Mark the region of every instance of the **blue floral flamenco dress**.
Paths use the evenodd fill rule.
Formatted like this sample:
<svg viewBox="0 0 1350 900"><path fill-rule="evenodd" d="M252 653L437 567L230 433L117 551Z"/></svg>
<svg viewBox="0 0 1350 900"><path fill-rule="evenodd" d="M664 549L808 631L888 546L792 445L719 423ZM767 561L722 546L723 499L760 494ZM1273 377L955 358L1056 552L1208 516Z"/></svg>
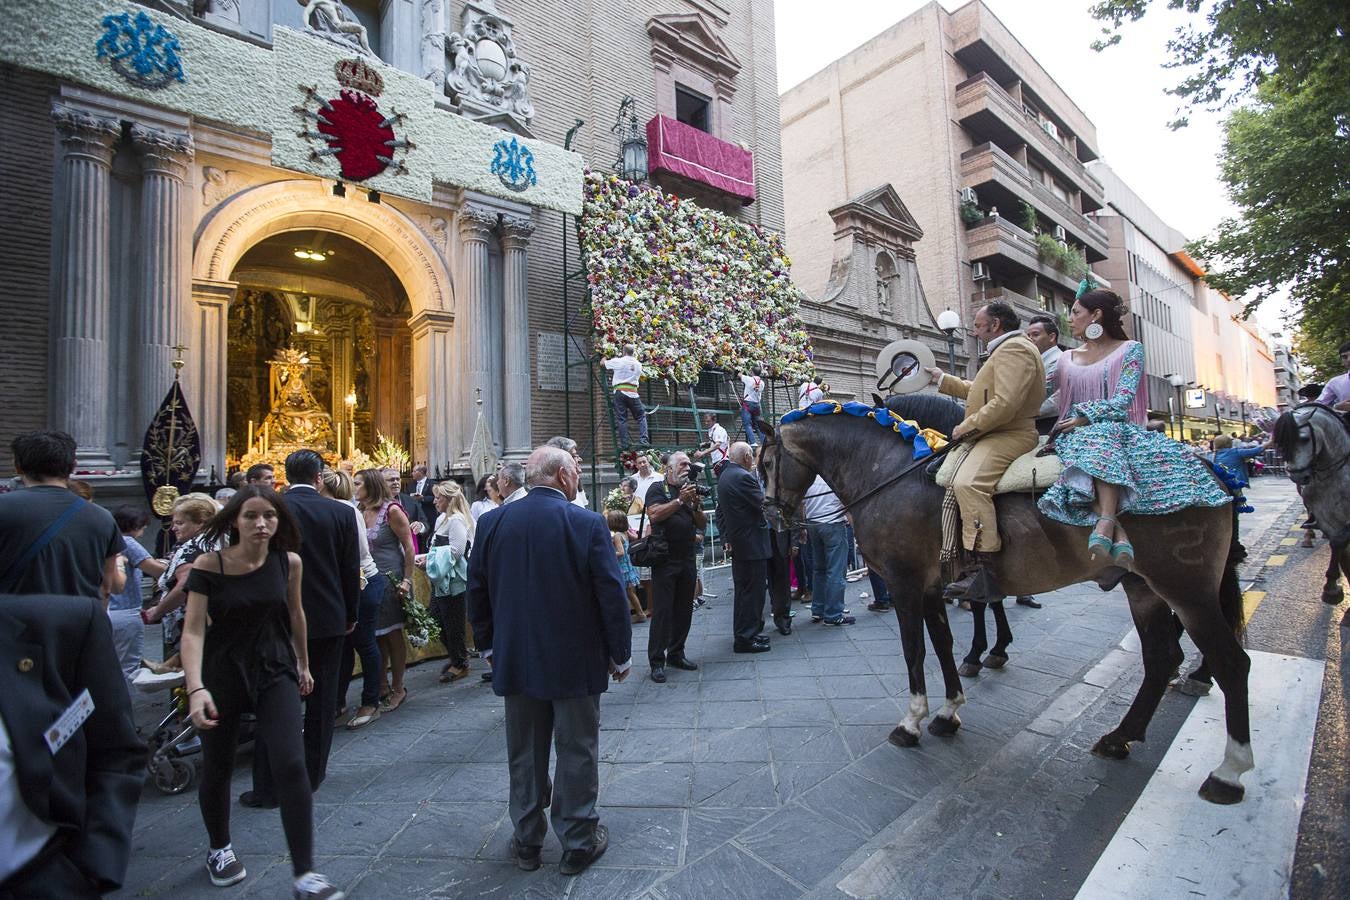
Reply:
<svg viewBox="0 0 1350 900"><path fill-rule="evenodd" d="M1077 365L1066 352L1055 371L1061 398L1060 419L1083 416L1091 423L1058 435L1054 445L1065 467L1059 479L1039 500L1039 510L1049 517L1070 525L1093 526L1098 518L1092 509L1095 480L1122 486L1118 514L1162 515L1193 506L1217 507L1232 503L1232 497L1188 447L1162 434L1144 429L1148 405L1140 387L1144 372L1144 351L1141 343L1129 340L1107 357L1092 365Z"/></svg>

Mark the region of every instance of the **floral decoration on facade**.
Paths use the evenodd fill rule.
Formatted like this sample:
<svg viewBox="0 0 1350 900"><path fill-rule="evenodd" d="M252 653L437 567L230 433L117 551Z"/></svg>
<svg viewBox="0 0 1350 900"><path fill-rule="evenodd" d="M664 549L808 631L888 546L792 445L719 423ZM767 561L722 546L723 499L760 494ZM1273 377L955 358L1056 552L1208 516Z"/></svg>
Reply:
<svg viewBox="0 0 1350 900"><path fill-rule="evenodd" d="M155 22L144 12L128 12L106 15L102 20L103 34L95 45L98 59L107 59L113 70L135 86L152 90L167 87L172 83L185 81L186 77L181 58L182 48L176 36L162 25Z"/></svg>
<svg viewBox="0 0 1350 900"><path fill-rule="evenodd" d="M308 138L312 144L311 159L336 157L342 178L356 182L371 179L392 166L397 174L406 174L407 168L397 154L412 149L414 144L396 134L394 127L403 123L405 116L400 112L382 113L376 100L384 90L383 78L377 70L360 59L344 59L335 64L334 73L341 88L338 97L326 100L314 86L300 86L306 100L292 109L301 119L300 137Z"/></svg>
<svg viewBox="0 0 1350 900"><path fill-rule="evenodd" d="M603 357L617 356L625 343L637 345L648 377L670 378L681 384L695 383L705 366L745 372L760 364L770 377L805 381L814 371L809 340L799 314L800 296L789 276L790 262L779 234L678 199L650 186L634 184L612 175L591 172L585 175L581 239L591 285L596 352Z"/></svg>
<svg viewBox="0 0 1350 900"><path fill-rule="evenodd" d="M639 451L635 449L631 449L622 452L620 456L620 463L627 472L636 472L638 467L637 460L640 455L645 455L648 459L651 468L654 473L662 470L661 453L655 449L651 449L644 451Z"/></svg>
<svg viewBox="0 0 1350 900"><path fill-rule="evenodd" d="M491 173L497 175L502 185L515 192L523 192L538 182L534 166L534 154L514 137L509 140L502 139L493 146L494 156L490 166Z"/></svg>

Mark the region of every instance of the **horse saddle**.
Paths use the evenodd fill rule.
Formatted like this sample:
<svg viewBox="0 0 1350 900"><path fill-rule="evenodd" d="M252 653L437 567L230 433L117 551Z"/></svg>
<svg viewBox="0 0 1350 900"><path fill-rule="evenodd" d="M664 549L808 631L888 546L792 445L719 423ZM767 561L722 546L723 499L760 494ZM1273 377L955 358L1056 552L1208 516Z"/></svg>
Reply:
<svg viewBox="0 0 1350 900"><path fill-rule="evenodd" d="M1055 482L1064 468L1058 455L1052 453L1044 456L1037 455L1045 446L1047 438L1042 435L1037 448L1019 457L1012 462L996 486L995 494L1023 492L1039 492L1045 490ZM937 484L944 488L950 488L955 474L971 448L963 444L946 455L936 475Z"/></svg>

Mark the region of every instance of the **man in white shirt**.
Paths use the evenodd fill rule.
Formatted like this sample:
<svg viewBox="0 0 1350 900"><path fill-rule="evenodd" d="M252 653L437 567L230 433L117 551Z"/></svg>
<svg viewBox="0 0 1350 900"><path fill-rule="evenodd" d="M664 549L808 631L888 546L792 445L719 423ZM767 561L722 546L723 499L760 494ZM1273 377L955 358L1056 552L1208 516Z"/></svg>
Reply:
<svg viewBox="0 0 1350 900"><path fill-rule="evenodd" d="M729 448L729 436L725 428L718 422L715 413L707 412L702 415L706 429L708 445L692 454L696 461L707 457L715 475L720 475L721 467L726 459Z"/></svg>
<svg viewBox="0 0 1350 900"><path fill-rule="evenodd" d="M1046 398L1039 411L1038 417L1057 416L1059 400L1056 382L1056 369L1062 350L1058 345L1059 335L1058 324L1049 316L1040 315L1032 318L1024 331L1025 336L1033 343L1040 352L1045 371Z"/></svg>
<svg viewBox="0 0 1350 900"><path fill-rule="evenodd" d="M748 442L753 446L759 446L760 436L754 423L761 415L761 400L764 384L761 366L755 365L749 375L743 374L739 375L743 391L741 406L742 425Z"/></svg>
<svg viewBox="0 0 1350 900"><path fill-rule="evenodd" d="M798 409L804 409L815 403L823 400L828 389L828 384L819 383L814 380L806 380L799 386Z"/></svg>
<svg viewBox="0 0 1350 900"><path fill-rule="evenodd" d="M640 446L649 446L649 436L646 410L637 390L642 373L642 366L635 356L635 348L631 343L622 347L623 355L617 358L603 360L602 365L612 373L612 403L617 422L618 436L622 449L627 450L630 446L628 419L630 413L638 424Z"/></svg>
<svg viewBox="0 0 1350 900"><path fill-rule="evenodd" d="M846 511L837 496L821 477L817 476L808 490L802 503L801 514L806 519L809 545L814 567L812 579L812 622L834 625L853 625L856 619L845 614L844 605L845 577L848 553Z"/></svg>
<svg viewBox="0 0 1350 900"><path fill-rule="evenodd" d="M524 498L527 493L524 483L525 478L523 465L517 463L507 463L502 466L497 475L500 494L503 498L502 505L510 504Z"/></svg>

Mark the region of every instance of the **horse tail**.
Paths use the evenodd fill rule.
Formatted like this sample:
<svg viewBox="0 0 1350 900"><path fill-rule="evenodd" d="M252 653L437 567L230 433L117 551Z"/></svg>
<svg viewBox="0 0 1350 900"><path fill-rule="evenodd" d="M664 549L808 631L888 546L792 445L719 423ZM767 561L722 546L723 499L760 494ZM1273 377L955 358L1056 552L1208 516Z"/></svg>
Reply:
<svg viewBox="0 0 1350 900"><path fill-rule="evenodd" d="M1232 629L1235 636L1241 641L1246 627L1244 599L1238 578L1237 568L1247 557L1247 552L1239 538L1238 518L1239 514L1237 504L1232 504L1232 531L1219 591L1220 608L1225 620Z"/></svg>

